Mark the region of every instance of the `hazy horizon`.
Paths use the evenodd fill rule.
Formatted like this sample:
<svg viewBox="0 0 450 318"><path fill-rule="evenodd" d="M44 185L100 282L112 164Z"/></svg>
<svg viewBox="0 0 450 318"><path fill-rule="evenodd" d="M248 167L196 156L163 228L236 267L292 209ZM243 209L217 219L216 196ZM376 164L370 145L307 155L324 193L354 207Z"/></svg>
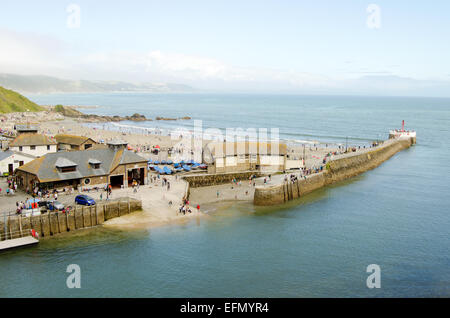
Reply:
<svg viewBox="0 0 450 318"><path fill-rule="evenodd" d="M0 26L0 72L23 75L40 75L72 80L105 81L117 81L131 83L173 83L187 85L201 91L227 93L281 93L307 95L328 95L450 97L450 43L444 40L450 38L449 2L437 1L432 4L406 1L390 1L339 3L328 1L314 3L303 1L290 2L266 1L227 2L195 1L131 1L124 3L78 1L72 2L46 0L35 4L20 0L2 4Z"/></svg>

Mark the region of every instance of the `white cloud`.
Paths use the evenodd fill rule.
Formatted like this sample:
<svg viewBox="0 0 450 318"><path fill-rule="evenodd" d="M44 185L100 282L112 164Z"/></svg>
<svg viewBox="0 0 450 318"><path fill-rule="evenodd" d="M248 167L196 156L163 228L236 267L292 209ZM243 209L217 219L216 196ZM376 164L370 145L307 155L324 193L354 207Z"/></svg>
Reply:
<svg viewBox="0 0 450 318"><path fill-rule="evenodd" d="M276 92L293 92L313 94L396 94L406 95L415 94L447 95L450 90L449 81L419 81L408 78L400 78L386 71L374 70L365 70L364 74L383 74L391 76L368 76L357 78L363 74L355 72L355 79L340 79L292 70L281 70L230 65L213 58L154 50L145 52L127 51L94 51L75 54L69 45L57 39L36 34L22 33L0 29L0 73L37 74L73 79L129 81L134 82L173 82L187 84L201 89Z"/></svg>

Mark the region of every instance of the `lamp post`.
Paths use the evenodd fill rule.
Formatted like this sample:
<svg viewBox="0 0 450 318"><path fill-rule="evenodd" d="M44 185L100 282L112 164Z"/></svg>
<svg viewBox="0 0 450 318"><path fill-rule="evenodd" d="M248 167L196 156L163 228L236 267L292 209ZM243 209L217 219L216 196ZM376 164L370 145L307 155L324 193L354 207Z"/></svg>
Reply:
<svg viewBox="0 0 450 318"><path fill-rule="evenodd" d="M305 152L306 146L307 145L303 144L303 167L305 167Z"/></svg>
<svg viewBox="0 0 450 318"><path fill-rule="evenodd" d="M348 143L348 136L346 136L346 143L345 152L347 152L347 151L348 145L347 147Z"/></svg>

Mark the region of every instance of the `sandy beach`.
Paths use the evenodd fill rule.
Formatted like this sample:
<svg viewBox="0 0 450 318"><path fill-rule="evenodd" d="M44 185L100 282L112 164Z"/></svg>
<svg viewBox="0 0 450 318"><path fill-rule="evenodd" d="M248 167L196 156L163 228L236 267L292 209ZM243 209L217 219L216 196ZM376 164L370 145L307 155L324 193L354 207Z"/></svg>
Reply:
<svg viewBox="0 0 450 318"><path fill-rule="evenodd" d="M170 190L162 186L162 177L158 179L156 173L149 173L149 185L141 186L137 192L133 192L131 188L114 190L114 197L132 197L142 200L143 211L107 221L104 226L122 228L137 228L157 226L174 222L185 222L190 219L205 216L201 208L199 213L195 207L206 205L232 201L253 201L255 186L247 180L242 181L235 184L231 183L190 189L190 207L192 212L185 215L179 214L179 208L185 195L187 183L178 176L164 176L171 185ZM88 137L98 142L107 142L114 139L120 139L126 142L140 155L148 159L168 159L167 149L176 145L179 141L156 131L144 130L132 130L124 128L110 129L102 129L104 123L99 123L95 126L87 125L87 121L79 118L66 117L53 111L45 111L32 113L13 113L1 115L2 128L12 132L16 123L27 123L39 125L39 132L52 137L57 134L70 134ZM335 145L319 144L308 143L308 144L294 144L287 148L289 160L301 160L304 153L306 157L305 163L307 168L317 168L323 165L323 158L330 152L341 151ZM259 178L254 181L256 186L270 185L281 180L285 175L276 175L269 179ZM9 210L14 210L15 202L27 199L25 194L16 193L15 198L8 198L5 203ZM74 195L62 195L59 200L66 205L73 204ZM158 155L154 155L149 151L155 146L160 146L160 151ZM101 191L88 193L96 200L100 199ZM203 145L209 142L209 140L203 140ZM298 171L294 173L299 176L302 174Z"/></svg>

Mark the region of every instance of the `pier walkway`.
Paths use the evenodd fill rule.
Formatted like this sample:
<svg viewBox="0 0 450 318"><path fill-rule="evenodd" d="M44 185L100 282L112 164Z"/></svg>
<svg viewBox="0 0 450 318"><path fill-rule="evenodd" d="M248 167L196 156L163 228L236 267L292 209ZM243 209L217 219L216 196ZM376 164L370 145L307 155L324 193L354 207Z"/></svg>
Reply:
<svg viewBox="0 0 450 318"><path fill-rule="evenodd" d="M33 245L39 243L39 240L31 236L27 236L25 237L17 238L13 239L9 239L4 241L0 241L0 252L5 250L24 246Z"/></svg>

